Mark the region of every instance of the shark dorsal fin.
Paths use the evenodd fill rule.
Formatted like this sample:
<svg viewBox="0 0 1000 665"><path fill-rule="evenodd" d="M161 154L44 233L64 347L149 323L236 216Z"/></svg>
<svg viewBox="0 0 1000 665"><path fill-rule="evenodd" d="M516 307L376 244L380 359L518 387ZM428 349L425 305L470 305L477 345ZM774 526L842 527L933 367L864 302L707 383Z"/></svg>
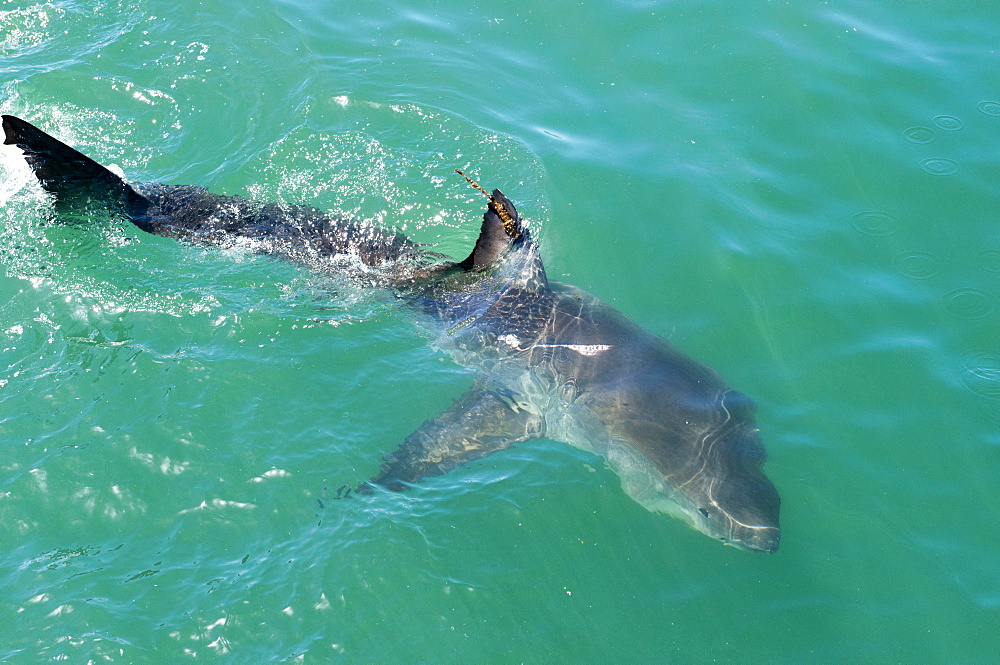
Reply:
<svg viewBox="0 0 1000 665"><path fill-rule="evenodd" d="M499 189L494 189L491 194L461 171L456 169L471 185L483 193L489 200L488 208L484 215L480 233L473 250L468 257L458 264L468 270L483 269L495 263L504 253L513 242L526 234L520 217L515 207Z"/></svg>
<svg viewBox="0 0 1000 665"><path fill-rule="evenodd" d="M504 230L510 239L515 240L524 232L521 226L521 221L516 211L511 203L498 189L494 189L492 194L489 193L473 179L467 176L460 169L454 171L467 180L468 183L481 192L489 199L493 210L499 216L502 221Z"/></svg>

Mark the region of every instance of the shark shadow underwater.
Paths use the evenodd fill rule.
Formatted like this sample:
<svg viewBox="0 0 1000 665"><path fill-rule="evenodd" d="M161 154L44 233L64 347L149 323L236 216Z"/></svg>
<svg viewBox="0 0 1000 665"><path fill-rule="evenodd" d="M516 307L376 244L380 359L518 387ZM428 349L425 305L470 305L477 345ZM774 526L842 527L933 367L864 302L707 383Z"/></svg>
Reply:
<svg viewBox="0 0 1000 665"><path fill-rule="evenodd" d="M4 144L18 146L59 213L98 209L124 215L142 231L205 245L227 245L246 240L256 252L327 270L335 270L345 256L365 266L380 267L377 286L390 290L416 312L420 321L434 333L434 344L460 364L480 372L473 386L443 413L419 426L394 452L384 457L380 471L357 491L371 493L376 485L394 492L525 440L545 436L603 456L620 477L625 491L647 509L677 516L707 535L743 549L774 553L780 540L778 492L762 470L765 457L750 398L728 386L713 369L687 356L585 291L546 279L538 247L513 205L498 189L491 193L478 238L470 255L461 261L446 261L399 233L302 206L289 206L215 194L202 187L128 182L72 148L17 117L3 115Z"/></svg>

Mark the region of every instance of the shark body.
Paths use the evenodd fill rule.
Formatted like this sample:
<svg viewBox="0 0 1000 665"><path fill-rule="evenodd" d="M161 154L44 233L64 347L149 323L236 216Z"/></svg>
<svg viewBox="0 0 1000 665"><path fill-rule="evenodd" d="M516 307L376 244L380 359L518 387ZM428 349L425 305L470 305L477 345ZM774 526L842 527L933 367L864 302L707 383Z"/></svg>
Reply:
<svg viewBox="0 0 1000 665"><path fill-rule="evenodd" d="M680 517L705 534L744 549L774 553L780 540L778 491L761 470L765 458L750 398L728 387L716 371L686 355L587 292L547 279L537 245L511 202L498 189L492 192L475 248L465 260L443 262L401 234L356 221L338 219L313 208L273 204L214 194L201 187L128 183L94 161L21 119L4 115L5 144L18 145L42 185L61 207L96 201L122 212L145 232L206 244L223 244L235 238L262 239L261 252L315 265L315 260L350 255L366 264L399 266L383 284L408 302L435 336L434 343L458 363L479 371L474 386L443 413L425 422L384 459L380 471L357 491L371 493L377 485L395 491L527 439L545 436L603 456L620 477L625 491L646 508Z"/></svg>

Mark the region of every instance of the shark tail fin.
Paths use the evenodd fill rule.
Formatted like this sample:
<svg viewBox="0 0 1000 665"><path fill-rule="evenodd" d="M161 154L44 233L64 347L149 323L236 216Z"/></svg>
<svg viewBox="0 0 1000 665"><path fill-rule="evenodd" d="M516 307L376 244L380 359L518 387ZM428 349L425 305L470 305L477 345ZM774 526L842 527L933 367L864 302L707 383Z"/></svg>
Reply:
<svg viewBox="0 0 1000 665"><path fill-rule="evenodd" d="M70 205L91 199L113 204L124 204L125 212L134 218L143 216L151 203L117 175L90 158L27 122L11 115L2 115L2 127L5 134L4 144L16 146L22 150L26 161L38 179L43 188L55 197L57 203Z"/></svg>
<svg viewBox="0 0 1000 665"><path fill-rule="evenodd" d="M490 194L465 174L456 169L472 186L480 190L489 200L488 209L484 215L480 234L470 255L458 264L468 270L483 269L496 262L513 242L526 233L521 219L514 206L500 190L496 189Z"/></svg>

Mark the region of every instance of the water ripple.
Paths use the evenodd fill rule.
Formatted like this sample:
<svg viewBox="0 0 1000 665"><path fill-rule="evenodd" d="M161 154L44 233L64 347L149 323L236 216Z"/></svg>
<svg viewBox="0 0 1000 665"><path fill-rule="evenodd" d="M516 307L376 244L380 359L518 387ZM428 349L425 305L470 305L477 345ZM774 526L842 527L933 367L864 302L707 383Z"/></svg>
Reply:
<svg viewBox="0 0 1000 665"><path fill-rule="evenodd" d="M976 257L977 263L981 268L989 272L996 273L1000 273L1000 249L986 249L979 252Z"/></svg>
<svg viewBox="0 0 1000 665"><path fill-rule="evenodd" d="M958 164L953 160L945 158L930 158L924 160L920 163L922 170L929 174L939 176L948 176L956 174L959 169Z"/></svg>
<svg viewBox="0 0 1000 665"><path fill-rule="evenodd" d="M879 237L889 236L897 232L897 222L896 218L889 214L881 211L866 211L853 215L852 224L856 230L866 235Z"/></svg>
<svg viewBox="0 0 1000 665"><path fill-rule="evenodd" d="M960 130L964 127L964 123L959 118L948 115L939 115L932 118L933 123L939 128L946 131L956 131Z"/></svg>
<svg viewBox="0 0 1000 665"><path fill-rule="evenodd" d="M897 271L904 276L916 279L927 279L935 276L939 274L939 260L935 255L929 252L917 251L913 252L908 252L897 255L894 259L894 265Z"/></svg>
<svg viewBox="0 0 1000 665"><path fill-rule="evenodd" d="M991 298L986 292L972 288L958 288L945 295L945 309L951 315L961 319L976 319L984 317L992 313L994 306Z"/></svg>
<svg viewBox="0 0 1000 665"><path fill-rule="evenodd" d="M997 117L1000 117L1000 102L992 101L982 101L977 104L977 109L984 114Z"/></svg>
<svg viewBox="0 0 1000 665"><path fill-rule="evenodd" d="M933 130L929 128L920 126L915 126L909 128L904 131L904 138L909 142L916 144L927 144L936 140L936 136Z"/></svg>
<svg viewBox="0 0 1000 665"><path fill-rule="evenodd" d="M986 398L1000 400L1000 354L994 353L972 353L962 362L962 381L968 388L978 395Z"/></svg>

